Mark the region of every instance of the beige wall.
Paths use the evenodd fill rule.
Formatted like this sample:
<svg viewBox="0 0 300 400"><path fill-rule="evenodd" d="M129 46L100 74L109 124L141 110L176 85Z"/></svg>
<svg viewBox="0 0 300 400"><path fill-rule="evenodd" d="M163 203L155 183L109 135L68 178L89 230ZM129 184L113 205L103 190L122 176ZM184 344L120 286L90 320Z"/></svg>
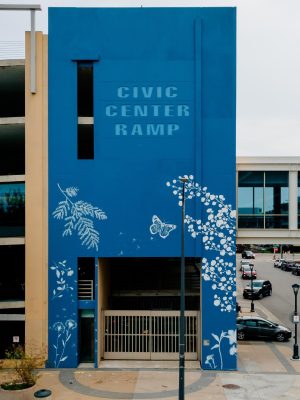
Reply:
<svg viewBox="0 0 300 400"><path fill-rule="evenodd" d="M48 202L47 195L48 191L47 184L47 141L48 119L47 112L48 84L47 67L48 63L47 54L48 50L47 37L40 32L36 32L36 79L37 87L36 94L30 94L30 67L29 63L30 49L30 37L27 31L26 36L25 88L25 184L26 188L25 197L26 204L25 219L25 284L26 288L25 299L25 338L27 350L47 351L48 333L48 256L47 252L48 234Z"/></svg>
<svg viewBox="0 0 300 400"><path fill-rule="evenodd" d="M104 336L104 321L102 315L102 310L107 310L109 305L108 302L110 283L110 273L108 261L103 259L99 259L98 262L98 313L99 317L98 324L98 342L99 346L98 350L99 358L103 357L104 351L103 334Z"/></svg>

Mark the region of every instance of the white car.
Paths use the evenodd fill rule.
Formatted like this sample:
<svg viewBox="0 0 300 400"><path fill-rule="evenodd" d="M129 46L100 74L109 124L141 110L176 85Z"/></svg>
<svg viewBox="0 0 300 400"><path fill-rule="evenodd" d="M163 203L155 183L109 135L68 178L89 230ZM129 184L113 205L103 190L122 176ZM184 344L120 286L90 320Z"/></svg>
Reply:
<svg viewBox="0 0 300 400"><path fill-rule="evenodd" d="M280 259L278 259L274 261L274 267L277 268L281 268L282 262L286 260L282 258Z"/></svg>
<svg viewBox="0 0 300 400"><path fill-rule="evenodd" d="M242 259L240 262L240 270L241 272L244 266L249 266L250 268L250 265L254 266L254 263L249 260Z"/></svg>

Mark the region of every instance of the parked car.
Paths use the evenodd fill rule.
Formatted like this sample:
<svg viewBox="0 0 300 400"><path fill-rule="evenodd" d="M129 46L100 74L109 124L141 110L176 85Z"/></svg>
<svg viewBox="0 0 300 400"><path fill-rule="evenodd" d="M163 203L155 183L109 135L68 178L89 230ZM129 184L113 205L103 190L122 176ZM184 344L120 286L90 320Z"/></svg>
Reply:
<svg viewBox="0 0 300 400"><path fill-rule="evenodd" d="M245 266L252 266L250 265L254 266L254 263L251 261L247 259L242 259L240 262L240 271L242 271L244 265Z"/></svg>
<svg viewBox="0 0 300 400"><path fill-rule="evenodd" d="M255 256L253 252L248 250L246 250L242 252L242 258L245 259L255 259Z"/></svg>
<svg viewBox="0 0 300 400"><path fill-rule="evenodd" d="M281 268L282 263L286 260L282 258L275 260L274 263L274 267L277 268Z"/></svg>
<svg viewBox="0 0 300 400"><path fill-rule="evenodd" d="M257 273L255 269L252 269L252 272L249 265L245 265L242 267L242 271L241 278L244 279L256 279L257 277Z"/></svg>
<svg viewBox="0 0 300 400"><path fill-rule="evenodd" d="M256 338L268 338L282 342L291 338L292 332L287 328L271 321L264 319L260 317L250 316L237 317L237 340L243 340L249 337Z"/></svg>
<svg viewBox="0 0 300 400"><path fill-rule="evenodd" d="M292 270L292 274L299 276L300 274L300 264L297 264L297 262Z"/></svg>
<svg viewBox="0 0 300 400"><path fill-rule="evenodd" d="M292 271L293 268L296 263L294 262L296 261L290 260L284 260L286 261L282 262L281 266L281 270L286 271Z"/></svg>
<svg viewBox="0 0 300 400"><path fill-rule="evenodd" d="M251 289L252 284L253 286L253 298L257 298L260 299L266 296L271 296L272 292L272 285L270 281L268 280L256 280L256 281L246 286L243 291L243 297L246 298L252 298Z"/></svg>

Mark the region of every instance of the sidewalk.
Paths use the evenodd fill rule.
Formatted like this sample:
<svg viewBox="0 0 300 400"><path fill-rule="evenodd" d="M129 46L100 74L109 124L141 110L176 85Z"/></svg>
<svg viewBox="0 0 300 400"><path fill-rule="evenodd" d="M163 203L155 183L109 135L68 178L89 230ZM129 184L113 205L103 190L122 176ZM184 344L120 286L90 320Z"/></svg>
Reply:
<svg viewBox="0 0 300 400"><path fill-rule="evenodd" d="M238 371L230 372L202 371L198 362L186 362L185 381L185 400L300 400L300 362L291 361L293 340L285 343L248 341L238 343ZM22 393L9 393L0 389L0 400L25 400L34 399L33 392L43 388L50 389L52 393L51 400L126 399L155 399L178 400L178 362L168 361L116 361L103 361L98 369L81 368L69 370L42 370L39 378L34 388L28 389ZM255 302L255 313L250 312L250 301L238 297L242 310L240 315L259 315L276 322L281 322L259 302ZM0 375L0 382L8 380L8 372L2 371Z"/></svg>
<svg viewBox="0 0 300 400"><path fill-rule="evenodd" d="M243 400L269 400L284 399L289 400L300 399L300 362L295 362L290 359L292 352L292 343L254 342L239 342L238 357L238 372L230 372L202 371L197 362L187 363L185 377L185 400ZM178 363L173 361L167 362L149 362L105 361L100 369L42 370L36 386L23 392L24 396L19 398L20 393L9 393L0 389L0 400L34 399L33 393L39 389L46 388L52 391L52 400L124 399L166 399L173 400L178 399ZM0 375L1 382L7 380L7 372L3 371Z"/></svg>
<svg viewBox="0 0 300 400"><path fill-rule="evenodd" d="M185 400L235 400L244 399L251 400L300 399L300 365L286 359L287 364L290 364L291 371L288 371L284 365L268 347L263 344L261 345L241 346L242 350L239 356L239 363L242 367L240 372L210 372L190 370L186 370L185 377ZM10 393L0 390L0 400L34 399L33 393L38 389L46 388L52 391L52 400L120 399L168 399L173 400L178 399L177 389L178 385L178 373L176 369L153 370L142 368L134 371L121 369L109 370L63 370L59 371L43 370L36 386L26 390L23 397L17 397L17 393ZM277 350L283 355L284 350Z"/></svg>

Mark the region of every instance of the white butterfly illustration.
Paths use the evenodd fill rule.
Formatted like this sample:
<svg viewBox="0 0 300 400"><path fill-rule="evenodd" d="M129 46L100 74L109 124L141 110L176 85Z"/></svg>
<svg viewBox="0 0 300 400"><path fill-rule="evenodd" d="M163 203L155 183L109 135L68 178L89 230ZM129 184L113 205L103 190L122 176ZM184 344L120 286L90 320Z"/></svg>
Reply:
<svg viewBox="0 0 300 400"><path fill-rule="evenodd" d="M171 224L167 224L161 221L157 215L153 215L152 220L152 224L150 227L150 231L152 235L159 233L159 236L164 239L169 236L169 234L172 230L176 229L176 225Z"/></svg>

